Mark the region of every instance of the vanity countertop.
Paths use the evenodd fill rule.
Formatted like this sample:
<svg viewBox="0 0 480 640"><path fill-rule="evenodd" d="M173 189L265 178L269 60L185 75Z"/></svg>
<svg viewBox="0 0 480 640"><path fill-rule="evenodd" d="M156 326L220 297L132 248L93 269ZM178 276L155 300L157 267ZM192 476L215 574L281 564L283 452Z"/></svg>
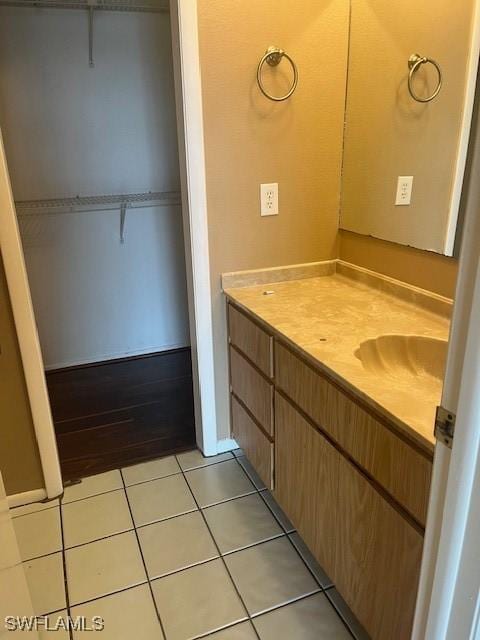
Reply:
<svg viewBox="0 0 480 640"><path fill-rule="evenodd" d="M435 412L441 396L441 382L433 380L426 386L424 379L418 387L403 378L388 374L380 376L366 369L355 353L362 341L387 334L416 335L448 340L449 318L415 303L415 297L409 300L395 295L385 287L378 288L337 272L330 275L258 285L225 288L225 293L230 300L254 316L342 386L380 412L425 450L432 452L435 440L433 435ZM265 290L273 293L265 295Z"/></svg>

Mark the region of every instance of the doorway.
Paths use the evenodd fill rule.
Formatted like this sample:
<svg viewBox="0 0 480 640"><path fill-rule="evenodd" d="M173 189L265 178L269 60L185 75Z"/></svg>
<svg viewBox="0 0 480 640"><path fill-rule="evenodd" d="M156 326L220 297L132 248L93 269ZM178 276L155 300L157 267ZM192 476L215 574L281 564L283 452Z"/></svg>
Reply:
<svg viewBox="0 0 480 640"><path fill-rule="evenodd" d="M44 364L64 481L195 447L194 401L174 84L169 10L163 2L100 4L93 9L81 3L0 3L0 119Z"/></svg>

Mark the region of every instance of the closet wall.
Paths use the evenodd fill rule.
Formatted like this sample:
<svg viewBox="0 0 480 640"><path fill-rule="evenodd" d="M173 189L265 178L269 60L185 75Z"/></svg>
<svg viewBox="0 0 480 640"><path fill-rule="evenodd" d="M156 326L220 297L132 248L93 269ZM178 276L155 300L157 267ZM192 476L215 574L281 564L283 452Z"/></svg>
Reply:
<svg viewBox="0 0 480 640"><path fill-rule="evenodd" d="M94 27L94 69L88 65L88 19L86 11L51 9L0 8L0 116L15 199L22 200L179 190L179 179L169 13L96 12ZM189 343L181 207L177 205L132 210L127 214L124 245L120 241L120 211L51 214L47 211L19 218L29 276L46 368L54 368L183 346Z"/></svg>

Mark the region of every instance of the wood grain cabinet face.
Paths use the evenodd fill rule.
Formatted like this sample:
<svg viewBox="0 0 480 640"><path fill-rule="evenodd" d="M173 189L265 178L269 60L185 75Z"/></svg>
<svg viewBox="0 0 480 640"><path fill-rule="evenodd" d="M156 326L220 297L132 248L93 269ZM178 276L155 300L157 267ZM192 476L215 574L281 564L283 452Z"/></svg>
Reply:
<svg viewBox="0 0 480 640"><path fill-rule="evenodd" d="M328 575L333 578L335 565L337 514L338 475L341 456L334 447L299 414L283 397L276 393L275 398L276 427L275 466L275 498L289 517L312 552Z"/></svg>
<svg viewBox="0 0 480 640"><path fill-rule="evenodd" d="M248 414L233 395L231 398L232 416L232 433L237 443L243 450L245 454L268 489L273 490L273 443L268 440Z"/></svg>
<svg viewBox="0 0 480 640"><path fill-rule="evenodd" d="M337 387L278 342L275 349L276 361L276 384L320 427L327 433L370 475L422 525L425 525L429 498L432 464L430 457L402 439L346 395Z"/></svg>
<svg viewBox="0 0 480 640"><path fill-rule="evenodd" d="M230 304L228 306L228 316L229 334L230 342L246 355L264 374L271 378L273 375L273 337L268 334L244 314Z"/></svg>
<svg viewBox="0 0 480 640"><path fill-rule="evenodd" d="M230 347L230 374L232 390L235 394L246 406L268 435L273 436L273 386L239 353L234 348Z"/></svg>
<svg viewBox="0 0 480 640"><path fill-rule="evenodd" d="M411 636L423 545L423 536L392 507L371 485L367 479L348 461L341 456L339 464L339 481L335 570L334 575L335 586L370 635L375 640L408 640Z"/></svg>

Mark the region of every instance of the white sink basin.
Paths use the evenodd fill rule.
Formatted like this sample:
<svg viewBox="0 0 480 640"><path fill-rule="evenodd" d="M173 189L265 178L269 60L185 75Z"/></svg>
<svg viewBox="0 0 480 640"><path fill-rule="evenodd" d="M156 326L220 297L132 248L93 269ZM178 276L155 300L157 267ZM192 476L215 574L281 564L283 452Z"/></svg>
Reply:
<svg viewBox="0 0 480 640"><path fill-rule="evenodd" d="M355 352L355 356L360 360L365 369L380 376L386 376L404 379L409 379L413 383L422 384L421 378L432 383L437 383L443 381L446 360L447 344L446 340L414 335L382 335L376 338L363 341Z"/></svg>

